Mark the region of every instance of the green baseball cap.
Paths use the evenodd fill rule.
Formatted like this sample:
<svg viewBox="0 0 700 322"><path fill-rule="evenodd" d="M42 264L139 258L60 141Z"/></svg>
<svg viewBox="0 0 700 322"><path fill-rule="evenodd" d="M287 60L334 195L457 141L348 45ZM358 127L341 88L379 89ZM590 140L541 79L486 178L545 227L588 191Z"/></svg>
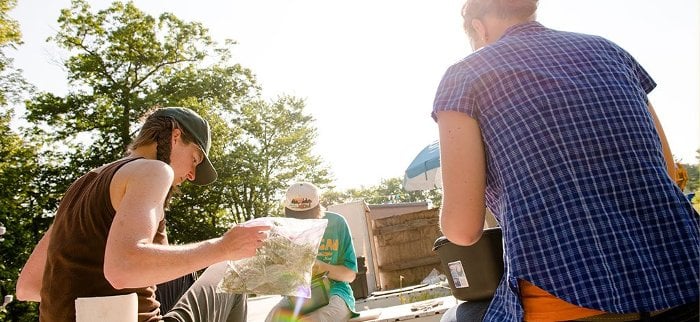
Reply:
<svg viewBox="0 0 700 322"><path fill-rule="evenodd" d="M206 185L212 183L217 179L218 175L211 162L208 156L211 144L211 135L209 123L191 109L183 107L164 107L156 110L153 114L155 116L166 116L171 117L176 120L183 129L194 138L195 142L201 149L204 155L204 159L196 168L195 180L191 182L197 185Z"/></svg>

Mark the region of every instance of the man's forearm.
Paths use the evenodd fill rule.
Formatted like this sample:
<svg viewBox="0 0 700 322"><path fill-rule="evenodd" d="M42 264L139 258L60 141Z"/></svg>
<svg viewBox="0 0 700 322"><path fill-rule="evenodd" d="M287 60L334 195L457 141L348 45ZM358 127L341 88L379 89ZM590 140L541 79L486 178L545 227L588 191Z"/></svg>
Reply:
<svg viewBox="0 0 700 322"><path fill-rule="evenodd" d="M327 271L329 278L338 281L347 282L349 283L355 280L356 274L357 273L343 265L334 265L320 261L317 261L319 271Z"/></svg>

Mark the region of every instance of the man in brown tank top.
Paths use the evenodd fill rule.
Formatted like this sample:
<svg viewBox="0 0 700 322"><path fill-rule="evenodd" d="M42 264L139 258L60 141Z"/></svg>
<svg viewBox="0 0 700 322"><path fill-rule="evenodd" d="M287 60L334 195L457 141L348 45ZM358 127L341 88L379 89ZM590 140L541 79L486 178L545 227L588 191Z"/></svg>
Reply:
<svg viewBox="0 0 700 322"><path fill-rule="evenodd" d="M220 237L185 245L168 245L165 228L164 207L168 202L172 190L187 180L199 185L206 185L216 180L217 174L208 157L211 141L209 124L191 109L176 107L156 109L145 121L139 134L130 146L128 156L88 172L72 184L64 195L52 225L37 245L23 269L17 283L17 299L40 302L40 322L75 321L75 298L105 296L134 293L138 295L138 321L246 321L246 295L217 293L216 286L224 271L225 261L251 257L266 237L270 227L234 227ZM204 273L185 293L169 312L161 312L155 293L156 286L208 267Z"/></svg>

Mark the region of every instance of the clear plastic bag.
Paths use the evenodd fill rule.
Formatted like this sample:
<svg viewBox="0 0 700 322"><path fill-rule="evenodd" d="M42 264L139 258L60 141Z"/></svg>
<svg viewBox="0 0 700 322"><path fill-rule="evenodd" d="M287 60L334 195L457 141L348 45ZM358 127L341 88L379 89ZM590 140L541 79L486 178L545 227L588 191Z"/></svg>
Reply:
<svg viewBox="0 0 700 322"><path fill-rule="evenodd" d="M263 217L244 222L242 226L251 226L266 225L270 226L269 237L258 250L255 256L249 258L228 262L227 269L217 288L218 292L239 293L246 293L262 295L283 295L309 298L311 294L310 286L312 270L325 229L328 223L327 219L299 219L279 217Z"/></svg>

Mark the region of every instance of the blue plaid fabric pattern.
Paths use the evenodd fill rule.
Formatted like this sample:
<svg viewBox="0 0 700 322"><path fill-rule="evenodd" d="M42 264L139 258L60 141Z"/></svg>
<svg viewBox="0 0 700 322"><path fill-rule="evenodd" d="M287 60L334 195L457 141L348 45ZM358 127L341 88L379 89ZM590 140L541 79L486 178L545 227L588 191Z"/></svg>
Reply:
<svg viewBox="0 0 700 322"><path fill-rule="evenodd" d="M700 287L700 247L698 214L666 172L660 140L647 107L647 95L656 85L644 69L623 49L602 37L552 30L534 21L509 28L500 40L475 52L448 68L436 93L432 116L436 120L436 112L448 110L465 113L479 122L487 157L486 204L501 222L504 238L506 272L484 321L521 321L523 317L517 280L524 279L573 304L604 311L620 313L658 310L697 300Z"/></svg>

